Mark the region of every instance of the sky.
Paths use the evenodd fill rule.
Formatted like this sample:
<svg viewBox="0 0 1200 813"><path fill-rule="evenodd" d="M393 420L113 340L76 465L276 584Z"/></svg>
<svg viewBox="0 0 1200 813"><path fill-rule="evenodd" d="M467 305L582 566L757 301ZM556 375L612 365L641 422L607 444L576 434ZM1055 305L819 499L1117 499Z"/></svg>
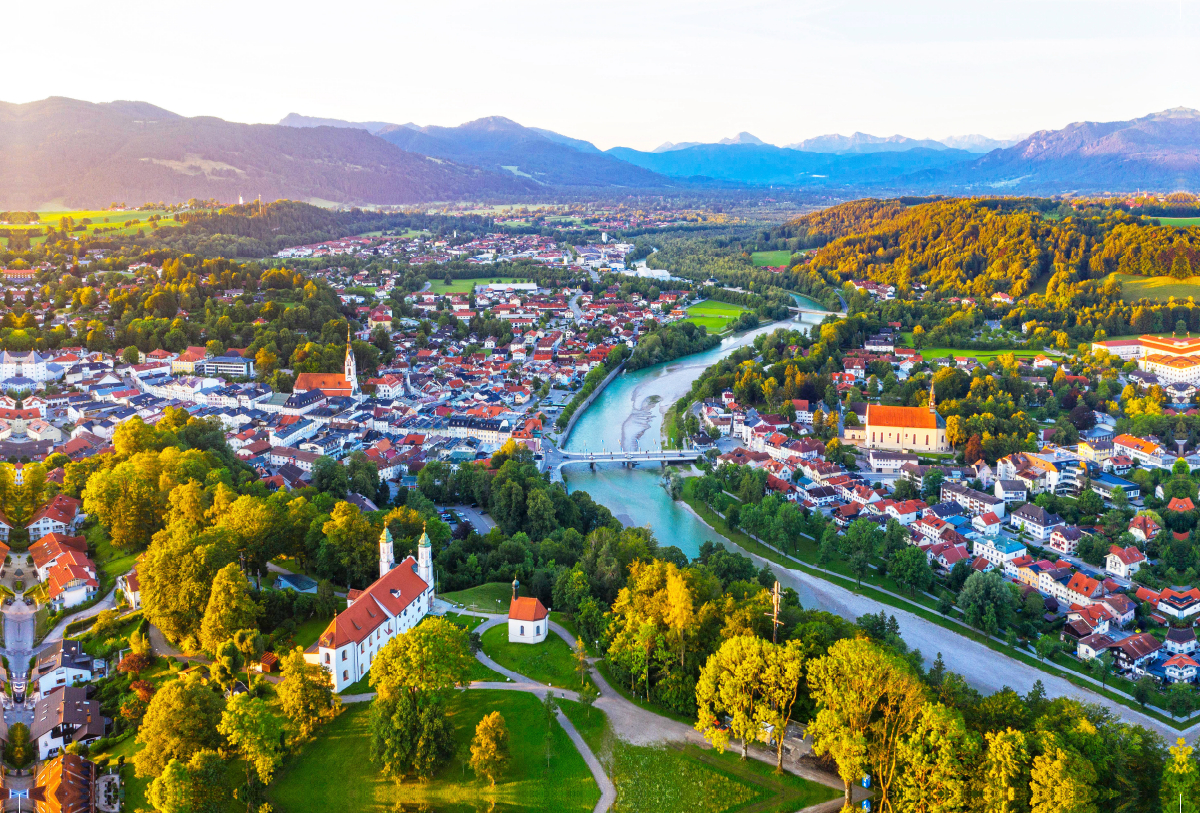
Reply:
<svg viewBox="0 0 1200 813"><path fill-rule="evenodd" d="M901 134L922 139L979 132L998 139L1083 120L1125 120L1175 106L1200 107L1200 0L855 0L624 0L553 2L538 0L341 0L335 3L210 0L204 4L133 0L12 3L4 12L6 62L0 100L19 104L57 95L99 102L123 99L147 101L186 116L211 115L234 121L274 123L292 111L310 116L452 126L484 116L499 115L609 147L653 148L665 141L713 141L745 131L780 146L825 133Z"/></svg>

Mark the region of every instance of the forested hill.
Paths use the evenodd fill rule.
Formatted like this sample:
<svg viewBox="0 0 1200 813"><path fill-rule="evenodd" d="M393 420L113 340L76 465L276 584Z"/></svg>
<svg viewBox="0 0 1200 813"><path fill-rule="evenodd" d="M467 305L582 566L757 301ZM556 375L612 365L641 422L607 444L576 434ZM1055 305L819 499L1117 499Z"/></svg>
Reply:
<svg viewBox="0 0 1200 813"><path fill-rule="evenodd" d="M179 203L192 198L214 198L228 203L243 198L318 200L349 204L398 204L467 197L528 196L540 187L528 179L430 158L405 151L362 130L327 127L304 128L233 123L210 117L186 118L142 102L92 103L58 97L20 105L0 103L0 209L35 209L51 202L81 209L105 206L114 201L137 205L147 202Z"/></svg>
<svg viewBox="0 0 1200 813"><path fill-rule="evenodd" d="M859 200L797 218L772 233L795 249L812 248L803 265L817 274L842 280L865 279L894 285L903 291L925 284L935 293L983 297L1002 291L1018 297L1028 294L1038 279L1047 275L1049 294L1083 280L1101 280L1113 273L1188 278L1200 265L1200 228L1157 225L1158 221L1104 203L1075 209L1056 201L1029 198L978 198L968 199Z"/></svg>

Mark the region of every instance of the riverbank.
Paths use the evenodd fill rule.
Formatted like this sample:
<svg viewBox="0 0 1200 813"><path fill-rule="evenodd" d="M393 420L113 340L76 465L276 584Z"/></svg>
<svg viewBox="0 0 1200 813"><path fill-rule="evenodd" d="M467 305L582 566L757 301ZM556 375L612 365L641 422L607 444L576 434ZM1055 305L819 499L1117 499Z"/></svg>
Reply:
<svg viewBox="0 0 1200 813"><path fill-rule="evenodd" d="M1131 695L1106 686L1102 682L1054 662L1044 663L1028 652L971 628L957 618L942 616L910 598L873 584L856 584L854 580L781 551L728 526L721 515L687 495L681 501L692 515L723 540L726 547L749 556L756 564L769 566L784 587L796 588L806 609L816 606L851 620L884 610L897 617L902 637L909 646L920 651L928 665L940 653L950 669L962 675L972 687L989 694L1007 687L1026 694L1040 680L1049 697L1068 696L1084 702L1120 706L1117 712L1127 719L1168 736L1200 734L1200 722L1193 722L1200 712L1178 720L1152 707L1141 707Z"/></svg>

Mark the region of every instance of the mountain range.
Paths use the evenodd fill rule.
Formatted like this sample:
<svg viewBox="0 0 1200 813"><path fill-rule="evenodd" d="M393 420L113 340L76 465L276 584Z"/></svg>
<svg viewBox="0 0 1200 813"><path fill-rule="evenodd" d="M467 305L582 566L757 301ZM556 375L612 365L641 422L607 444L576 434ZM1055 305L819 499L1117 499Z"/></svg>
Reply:
<svg viewBox="0 0 1200 813"><path fill-rule="evenodd" d="M120 101L100 104L54 97L26 104L0 103L0 209L98 206L113 202L184 201L190 198L286 198L336 204L398 204L457 199L534 199L572 194L620 194L770 186L832 191L840 195L917 193L1037 193L1194 189L1200 186L1200 112L1180 107L1125 122L1078 122L1058 130L1039 131L1011 145L974 135L936 140L862 134L822 136L779 148L745 132L713 144L667 142L650 153L617 146L604 152L589 142L494 115L453 127L315 118L293 113L277 124L241 124L210 117L184 117L146 102Z"/></svg>

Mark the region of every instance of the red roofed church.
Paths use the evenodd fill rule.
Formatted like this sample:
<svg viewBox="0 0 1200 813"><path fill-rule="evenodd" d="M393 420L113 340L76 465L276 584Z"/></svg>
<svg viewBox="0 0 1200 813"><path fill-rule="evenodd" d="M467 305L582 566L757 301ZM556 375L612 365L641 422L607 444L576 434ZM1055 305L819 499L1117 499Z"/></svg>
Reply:
<svg viewBox="0 0 1200 813"><path fill-rule="evenodd" d="M518 582L514 579L513 586L514 593L508 617L509 642L538 643L545 640L549 627L548 611L538 598L530 597L517 597Z"/></svg>

